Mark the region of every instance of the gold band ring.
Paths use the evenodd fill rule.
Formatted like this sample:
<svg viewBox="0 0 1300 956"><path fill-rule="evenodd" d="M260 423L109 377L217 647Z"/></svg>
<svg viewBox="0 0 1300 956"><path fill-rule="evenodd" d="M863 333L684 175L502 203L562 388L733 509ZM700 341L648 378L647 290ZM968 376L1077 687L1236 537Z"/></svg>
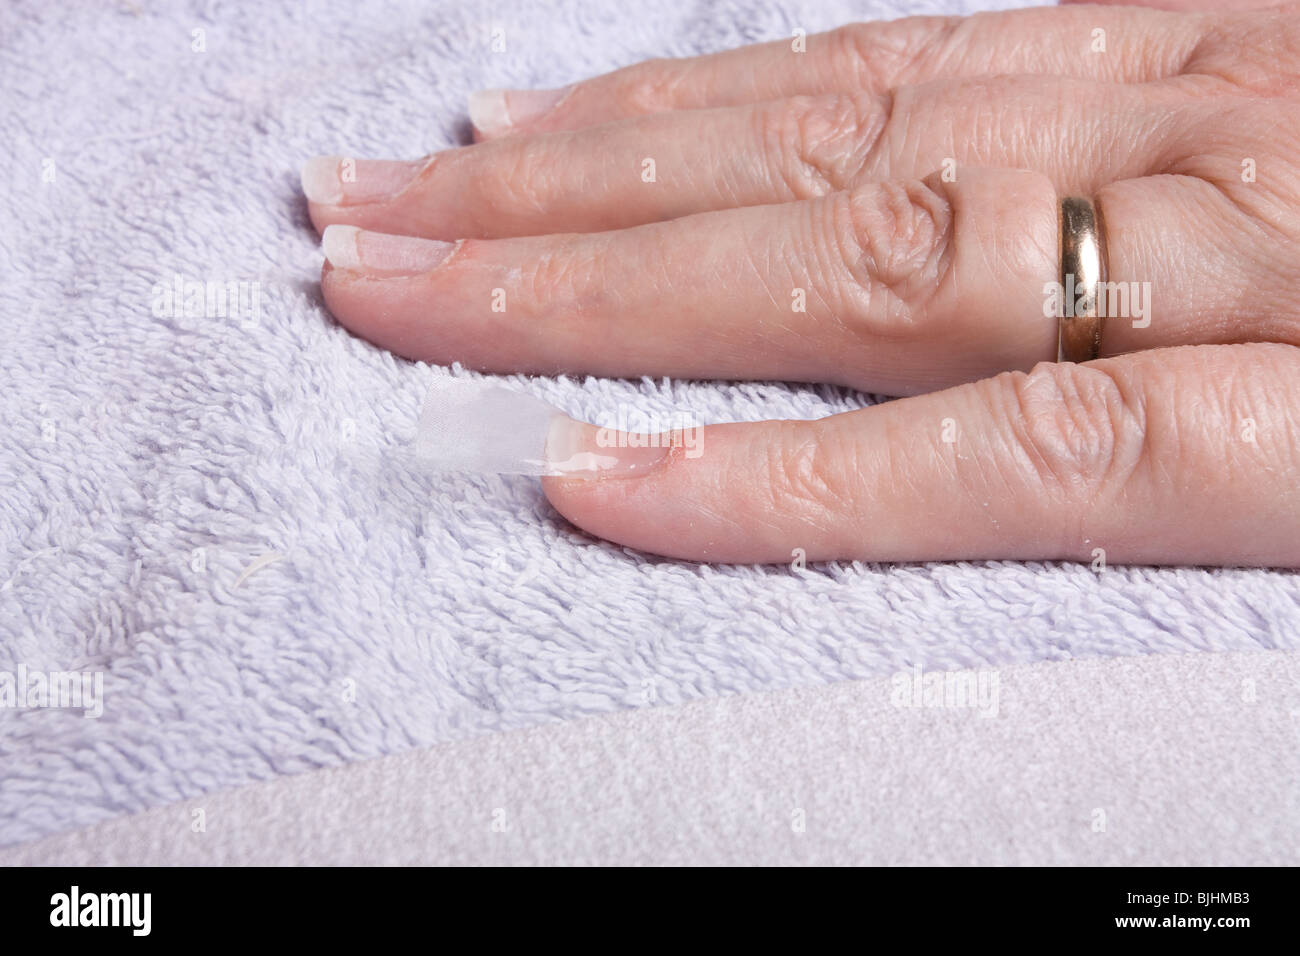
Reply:
<svg viewBox="0 0 1300 956"><path fill-rule="evenodd" d="M1090 199L1079 197L1064 197L1060 207L1060 233L1062 304L1059 318L1058 361L1083 362L1098 358L1103 325L1102 304L1107 276L1103 229L1100 211Z"/></svg>

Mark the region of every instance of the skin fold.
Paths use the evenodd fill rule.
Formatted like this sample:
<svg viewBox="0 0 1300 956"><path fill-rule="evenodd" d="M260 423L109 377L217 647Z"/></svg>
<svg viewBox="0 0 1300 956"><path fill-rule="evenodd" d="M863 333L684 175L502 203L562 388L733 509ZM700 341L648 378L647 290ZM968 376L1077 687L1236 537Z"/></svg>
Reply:
<svg viewBox="0 0 1300 956"><path fill-rule="evenodd" d="M632 477L542 479L552 505L579 528L617 543L679 558L710 561L1030 559L1300 567L1300 304L1293 282L1300 255L1300 4L1217 4L1213 12L1182 9L1076 6L856 24L823 34L687 59L648 61L556 91L488 91L470 98L477 142L414 161L317 157L302 174L312 220L324 234L323 294L330 311L349 330L404 357L497 373L582 374L829 382L905 398L819 421L706 426L698 456L676 448ZM1105 221L1109 278L1133 293L1129 311L1106 320L1100 360L1056 364L1057 318L1045 310L1045 287L1059 276L1058 200L1067 194L1092 197Z"/></svg>

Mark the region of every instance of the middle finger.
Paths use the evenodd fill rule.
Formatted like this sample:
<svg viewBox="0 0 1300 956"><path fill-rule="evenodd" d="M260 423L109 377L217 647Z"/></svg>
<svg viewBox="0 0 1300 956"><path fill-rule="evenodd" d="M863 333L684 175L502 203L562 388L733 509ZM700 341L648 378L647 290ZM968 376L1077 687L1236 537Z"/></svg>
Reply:
<svg viewBox="0 0 1300 956"><path fill-rule="evenodd" d="M304 171L303 183L315 225L348 224L375 231L445 240L603 231L722 209L807 199L868 183L920 178L947 165L1028 168L1045 173L1060 190L1091 192L1104 183L1144 175L1164 136L1175 129L1192 96L1184 88L1114 84L1071 78L1014 76L971 80L945 80L899 90L888 96L854 94L796 98L740 107L670 112L572 131L506 138L442 152L416 163L317 158Z"/></svg>

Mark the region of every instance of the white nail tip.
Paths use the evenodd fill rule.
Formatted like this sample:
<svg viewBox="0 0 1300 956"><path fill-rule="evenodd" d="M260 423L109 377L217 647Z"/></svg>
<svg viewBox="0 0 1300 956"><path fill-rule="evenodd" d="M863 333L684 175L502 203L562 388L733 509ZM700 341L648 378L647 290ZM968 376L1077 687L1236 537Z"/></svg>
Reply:
<svg viewBox="0 0 1300 956"><path fill-rule="evenodd" d="M479 131L490 135L508 130L512 125L506 102L504 90L496 89L471 92L468 97L468 112L472 123Z"/></svg>
<svg viewBox="0 0 1300 956"><path fill-rule="evenodd" d="M363 268L359 253L357 238L360 231L358 227L340 224L333 224L326 227L322 235L322 247L325 258L337 269L359 270Z"/></svg>
<svg viewBox="0 0 1300 956"><path fill-rule="evenodd" d="M414 444L415 457L432 471L568 477L640 477L666 460L670 446L659 442L644 446L615 443L607 447L600 435L606 431L582 424L545 401L483 381L462 379L440 379L430 390L421 415Z"/></svg>
<svg viewBox="0 0 1300 956"><path fill-rule="evenodd" d="M323 156L313 158L304 164L301 173L301 187L304 194L309 201L316 204L338 204L343 198L342 186L339 177L339 161L337 157Z"/></svg>

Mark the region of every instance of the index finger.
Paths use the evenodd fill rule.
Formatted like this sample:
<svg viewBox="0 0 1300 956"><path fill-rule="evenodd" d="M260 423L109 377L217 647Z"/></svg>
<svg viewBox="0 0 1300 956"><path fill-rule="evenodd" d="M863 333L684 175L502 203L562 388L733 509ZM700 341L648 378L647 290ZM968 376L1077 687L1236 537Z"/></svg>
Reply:
<svg viewBox="0 0 1300 956"><path fill-rule="evenodd" d="M543 487L556 509L579 527L617 543L672 557L706 561L787 563L801 554L808 560L920 561L978 559L1079 560L1165 564L1300 566L1300 432L1293 409L1300 407L1300 349L1263 344L1160 349L1083 364L1052 364L819 420L707 426L631 477L587 479L545 478ZM602 436L606 455L617 455L618 441Z"/></svg>

